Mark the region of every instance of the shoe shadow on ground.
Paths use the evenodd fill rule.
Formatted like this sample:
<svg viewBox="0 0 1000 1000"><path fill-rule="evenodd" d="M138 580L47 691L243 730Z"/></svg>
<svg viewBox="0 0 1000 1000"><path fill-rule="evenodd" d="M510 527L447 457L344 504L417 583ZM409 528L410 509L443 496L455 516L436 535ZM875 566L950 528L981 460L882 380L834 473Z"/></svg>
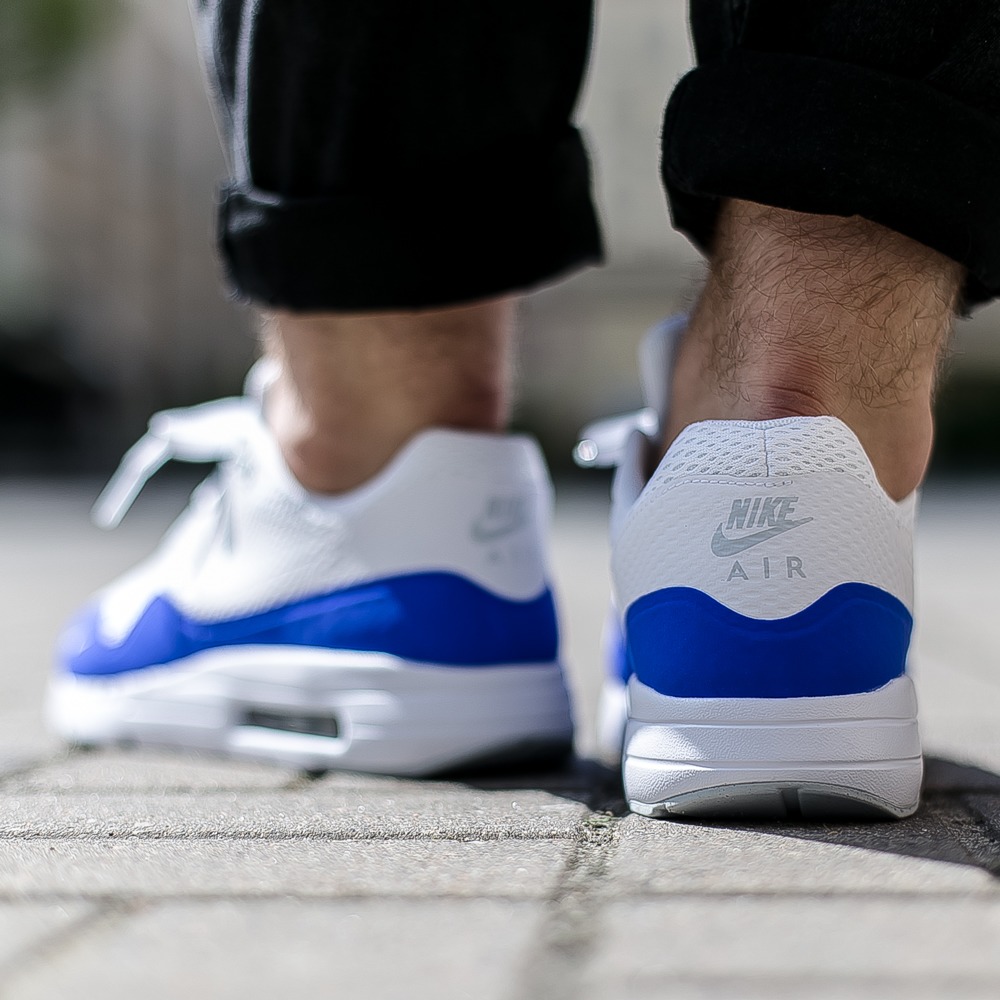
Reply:
<svg viewBox="0 0 1000 1000"><path fill-rule="evenodd" d="M619 816L628 814L619 769L609 767L596 760L572 755L559 764L500 766L470 768L438 776L443 780L453 781L479 791L542 791L568 800L582 803L595 812L604 812Z"/></svg>
<svg viewBox="0 0 1000 1000"><path fill-rule="evenodd" d="M763 834L855 848L901 856L976 867L1000 879L1000 774L972 765L935 757L925 759L925 777L922 804L916 815L899 821L853 821L822 822L792 819L772 821L649 820L653 824L683 823L721 829L754 830ZM501 769L469 771L447 777L477 790L539 790L587 805L591 809L622 816L627 813L619 772L594 760L572 757L562 767L539 769Z"/></svg>
<svg viewBox="0 0 1000 1000"><path fill-rule="evenodd" d="M927 757L921 806L913 816L900 820L845 821L827 822L792 819L769 822L717 822L704 824L729 829L755 830L773 837L783 837L958 865L972 866L1000 879L1000 774L975 766L935 757Z"/></svg>

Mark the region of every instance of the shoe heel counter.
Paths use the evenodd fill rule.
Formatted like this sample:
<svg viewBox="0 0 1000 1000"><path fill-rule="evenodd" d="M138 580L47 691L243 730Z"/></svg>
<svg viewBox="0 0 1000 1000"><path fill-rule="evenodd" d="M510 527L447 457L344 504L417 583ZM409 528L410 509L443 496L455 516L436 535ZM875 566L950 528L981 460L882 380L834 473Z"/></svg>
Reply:
<svg viewBox="0 0 1000 1000"><path fill-rule="evenodd" d="M613 560L617 605L625 610L629 668L658 692L692 696L788 697L872 690L904 672L912 622L912 504L895 504L880 487L856 438L838 422L820 424L834 443L821 441L804 459L796 457L786 438L806 436L800 426L770 428L751 425L728 429L728 442L703 469L676 459L660 469L632 510L618 541ZM738 477L738 445L744 446L744 475Z"/></svg>
<svg viewBox="0 0 1000 1000"><path fill-rule="evenodd" d="M688 587L701 591L738 613L757 618L781 618L802 610L842 583L863 583L887 592L911 611L913 598L912 521L910 513L851 477L830 471L788 479L726 481L678 483L636 509L616 545L612 560L617 606L626 609L642 596L665 588Z"/></svg>
<svg viewBox="0 0 1000 1000"><path fill-rule="evenodd" d="M407 657L445 663L511 663L550 662L558 658L559 632L556 607L550 583L548 544L551 529L553 490L539 447L531 438L437 431L426 434L403 468L393 496L384 498L385 511L395 523L394 533L410 552L407 562L435 568L436 573L424 574L420 588L405 588L406 616L421 624L405 643Z"/></svg>
<svg viewBox="0 0 1000 1000"><path fill-rule="evenodd" d="M350 535L345 541L345 554L373 577L428 570L455 573L500 596L514 600L528 600L541 594L549 585L547 548L551 517L552 489L537 444L526 438L437 430L423 433L397 459L389 472L373 487L355 497L349 519Z"/></svg>
<svg viewBox="0 0 1000 1000"><path fill-rule="evenodd" d="M521 600L537 595L549 586L550 576L548 548L552 522L553 488L539 448L531 438L472 435L448 442L460 459L451 463L447 475L442 475L424 505L440 520L434 536L448 539L438 556L447 559L449 566L489 590L506 597Z"/></svg>

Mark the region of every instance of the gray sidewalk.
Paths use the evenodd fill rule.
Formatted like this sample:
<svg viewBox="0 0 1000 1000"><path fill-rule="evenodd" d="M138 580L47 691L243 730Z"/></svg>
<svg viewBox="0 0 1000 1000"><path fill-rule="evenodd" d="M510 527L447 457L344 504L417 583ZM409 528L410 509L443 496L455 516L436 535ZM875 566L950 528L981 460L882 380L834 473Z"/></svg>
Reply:
<svg viewBox="0 0 1000 1000"><path fill-rule="evenodd" d="M148 550L180 501L176 488L153 488L118 532L107 536L87 526L84 513L97 484L0 482L0 994L4 998L269 998L291 996L387 998L736 997L997 997L1000 989L1000 485L929 490L922 513L918 568L920 615L916 661L929 768L925 805L911 821L872 825L660 823L623 814L614 776L583 760L563 774L494 775L452 784L331 775L315 781L286 771L176 755L64 752L42 732L38 708L57 626L88 592ZM597 645L606 597L604 503L597 495L574 494L560 504L555 553L581 730L581 752L589 751L599 671Z"/></svg>

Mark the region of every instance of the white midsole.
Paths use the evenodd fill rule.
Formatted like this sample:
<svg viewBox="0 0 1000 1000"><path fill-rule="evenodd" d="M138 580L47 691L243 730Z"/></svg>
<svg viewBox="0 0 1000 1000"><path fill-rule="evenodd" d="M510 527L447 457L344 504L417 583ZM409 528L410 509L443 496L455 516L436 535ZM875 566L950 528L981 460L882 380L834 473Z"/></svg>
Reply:
<svg viewBox="0 0 1000 1000"><path fill-rule="evenodd" d="M558 663L477 667L454 667L409 662L386 654L332 650L310 647L246 646L210 650L170 665L107 677L56 676L50 685L46 711L51 729L70 742L96 744L126 741L185 746L268 760L303 768L336 767L403 774L428 773L518 742L570 740L572 729L569 700ZM246 724L247 710L335 717L338 731L336 738Z"/></svg>
<svg viewBox="0 0 1000 1000"><path fill-rule="evenodd" d="M672 698L658 693L632 677L628 687L629 716L625 731L623 765L626 796L634 804L654 805L713 788L743 784L832 786L866 801L878 801L900 816L916 807L921 777L921 754L915 693L910 678L903 676L873 692L827 697L767 699Z"/></svg>

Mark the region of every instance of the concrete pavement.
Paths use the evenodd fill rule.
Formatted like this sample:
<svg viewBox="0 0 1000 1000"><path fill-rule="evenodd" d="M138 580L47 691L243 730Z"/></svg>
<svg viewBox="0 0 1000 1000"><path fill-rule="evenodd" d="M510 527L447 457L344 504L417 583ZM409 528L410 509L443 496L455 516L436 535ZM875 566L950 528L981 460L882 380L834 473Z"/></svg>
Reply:
<svg viewBox="0 0 1000 1000"><path fill-rule="evenodd" d="M54 631L85 594L146 552L181 501L177 487L153 487L117 533L107 536L86 525L86 506L99 484L0 482L0 998L272 998L278 995L383 998L758 997L994 998L1000 991L1000 572L1000 483L928 490L922 513L918 569L920 612L916 665L929 767L924 808L910 821L865 825L664 823L624 815L615 777L585 759L560 774L486 774L455 783L401 781L342 774L311 780L287 771L181 755L115 752L69 754L43 734L38 710ZM604 501L598 494L573 493L559 507L555 554L584 754L591 750L598 671L597 643L606 600Z"/></svg>

